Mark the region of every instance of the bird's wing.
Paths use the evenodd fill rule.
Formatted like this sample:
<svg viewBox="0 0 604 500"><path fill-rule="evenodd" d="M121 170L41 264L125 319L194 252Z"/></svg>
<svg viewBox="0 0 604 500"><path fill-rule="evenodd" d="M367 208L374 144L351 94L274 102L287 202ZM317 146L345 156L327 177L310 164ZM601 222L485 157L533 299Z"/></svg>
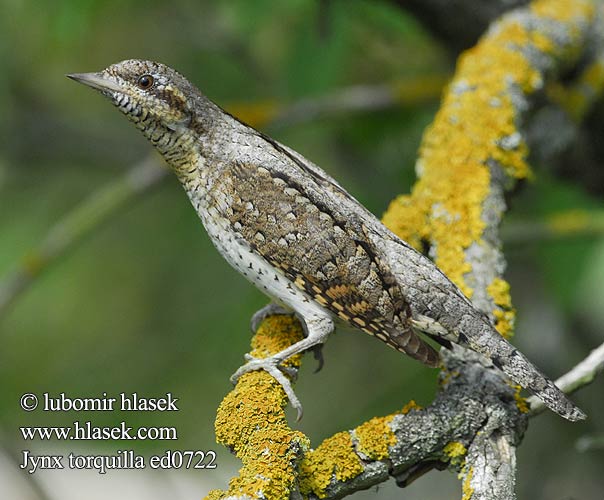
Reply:
<svg viewBox="0 0 604 500"><path fill-rule="evenodd" d="M391 346L431 366L437 365L440 359L434 349L420 339L410 327L410 310L392 273L366 234L362 216L354 210L355 204L364 209L338 185L333 183L318 169L309 172L300 170L299 165L265 167L253 164L235 163L223 171L214 188L227 195L228 205L217 209L228 210L233 227L249 245L272 265L279 269L296 285L346 323L379 338Z"/></svg>

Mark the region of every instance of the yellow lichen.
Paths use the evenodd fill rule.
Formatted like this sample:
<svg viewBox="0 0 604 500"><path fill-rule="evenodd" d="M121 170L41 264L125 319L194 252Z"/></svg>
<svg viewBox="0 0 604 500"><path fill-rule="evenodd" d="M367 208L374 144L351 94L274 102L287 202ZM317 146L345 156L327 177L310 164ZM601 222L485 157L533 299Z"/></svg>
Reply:
<svg viewBox="0 0 604 500"><path fill-rule="evenodd" d="M593 2L586 0L539 0L531 2L530 7L531 11L539 17L549 19L563 23L570 23L576 19L587 19L592 18L595 12Z"/></svg>
<svg viewBox="0 0 604 500"><path fill-rule="evenodd" d="M392 201L382 220L389 228L416 248L420 248L425 240L435 248L435 262L470 298L473 293L464 276L473 270L465 257L467 249L473 244L481 245L484 232L483 205L491 189L490 165L497 163L511 179L522 179L532 176L527 162L528 148L518 130L520 114L512 99L512 88L519 88L528 96L543 88L544 75L534 68L527 55L537 51L552 57L559 57L578 44L559 45L547 31L527 27L513 19L501 24L473 48L460 55L455 78L449 86L433 123L426 131L421 145L417 169L419 178L410 195L400 196ZM576 19L590 15L584 2L577 5L568 0L537 2L534 11L546 17ZM512 334L515 313L500 278L496 284L499 297L493 300L498 331L507 337ZM590 73L592 80L599 81L599 73L595 69Z"/></svg>
<svg viewBox="0 0 604 500"><path fill-rule="evenodd" d="M357 441L357 450L362 453L367 457L374 460L380 460L389 456L389 447L396 443L396 436L388 424L392 421L393 415L383 417L375 417L359 426L354 431Z"/></svg>
<svg viewBox="0 0 604 500"><path fill-rule="evenodd" d="M532 36L531 41L538 50L543 53L553 53L555 50L555 45L553 40L542 34L537 31L533 31L530 36Z"/></svg>
<svg viewBox="0 0 604 500"><path fill-rule="evenodd" d="M363 470L363 466L358 456L355 452L350 432L341 432L325 440L317 449L307 453L300 465L300 490L303 495L313 494L320 498L326 498L326 490L333 478L337 481L346 481L359 475Z"/></svg>
<svg viewBox="0 0 604 500"><path fill-rule="evenodd" d="M234 390L225 397L218 410L215 426L217 441L232 450L242 461L243 465L238 476L230 480L228 492L213 490L207 498L213 500L231 495L257 497L262 494L269 499L288 499L296 481L297 462L305 449L309 448L308 438L300 432L291 430L286 421L284 409L287 402L283 389L269 374L262 370L243 375ZM254 338L252 356L263 357L274 354L302 338L302 331L297 321L289 316L271 316L263 322ZM300 365L299 356L289 362L293 365Z"/></svg>
<svg viewBox="0 0 604 500"><path fill-rule="evenodd" d="M473 469L471 466L467 471L460 473L459 478L460 480L465 473L465 477L462 485L462 500L471 500L474 490L472 486L471 487L471 482L473 474Z"/></svg>
<svg viewBox="0 0 604 500"><path fill-rule="evenodd" d="M259 328L251 343L252 347L251 356L258 358L264 358L280 352L303 338L303 333L298 320L291 316L285 315L277 315L266 318ZM286 366L299 367L301 364L302 355L298 354L282 363Z"/></svg>
<svg viewBox="0 0 604 500"><path fill-rule="evenodd" d="M509 308L512 306L510 292L510 285L504 280L496 276L492 281L487 288L487 292L491 297L496 305L498 305L504 308Z"/></svg>
<svg viewBox="0 0 604 500"><path fill-rule="evenodd" d="M444 454L449 458L449 462L453 465L457 467L461 467L463 465L467 451L466 447L460 442L456 441L448 443L443 449Z"/></svg>
<svg viewBox="0 0 604 500"><path fill-rule="evenodd" d="M510 385L515 390L514 395L515 400L518 408L521 413L528 413L530 409L527 402L527 399L521 396L522 387L519 385Z"/></svg>
<svg viewBox="0 0 604 500"><path fill-rule="evenodd" d="M451 458L458 458L463 456L467 453L467 449L465 447L462 443L457 441L454 441L449 443L444 447L443 452Z"/></svg>
<svg viewBox="0 0 604 500"><path fill-rule="evenodd" d="M487 288L487 292L491 298L496 307L492 312L495 319L495 327L500 334L506 338L510 338L513 333L513 328L515 317L515 310L512 306L510 291L510 286L508 282L496 276Z"/></svg>
<svg viewBox="0 0 604 500"><path fill-rule="evenodd" d="M509 339L513 336L514 331L514 327L516 316L515 309L505 310L495 308L492 312L495 319L495 328L504 338Z"/></svg>
<svg viewBox="0 0 604 500"><path fill-rule="evenodd" d="M410 400L402 409L401 412L403 415L408 413L413 410L421 410L422 408L421 406L417 404L414 400Z"/></svg>
<svg viewBox="0 0 604 500"><path fill-rule="evenodd" d="M561 47L556 47L557 55L565 61L569 62L578 59L583 48L580 38L585 36L588 30L582 29L581 25L587 22L591 22L595 15L595 7L594 2L587 0L539 0L531 2L530 8L533 14L548 22L552 21L564 24L569 41Z"/></svg>
<svg viewBox="0 0 604 500"><path fill-rule="evenodd" d="M216 489L212 489L214 490L210 490L204 499L205 500L220 500L226 496L226 494L224 491Z"/></svg>

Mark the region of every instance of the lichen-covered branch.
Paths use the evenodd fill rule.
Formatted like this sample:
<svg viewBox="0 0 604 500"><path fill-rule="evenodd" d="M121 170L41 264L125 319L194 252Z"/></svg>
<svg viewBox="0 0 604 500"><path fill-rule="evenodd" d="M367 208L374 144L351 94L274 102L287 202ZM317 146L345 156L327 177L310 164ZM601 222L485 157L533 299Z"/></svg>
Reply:
<svg viewBox="0 0 604 500"><path fill-rule="evenodd" d="M509 286L502 276L505 266L498 229L505 209L504 192L518 180L530 176L530 170L527 163L528 147L523 131L524 118L536 95L543 92L545 85L570 67L576 66L591 49L590 42L602 26L601 12L591 2L551 0L534 2L528 7L514 11L492 25L488 32L475 47L461 56L456 73L434 122L424 137L417 166L419 179L411 194L394 200L384 218L385 223L401 236L418 246L427 241L434 260L462 289L473 301L475 305L493 318L500 333L509 337L513 330L514 316ZM473 499L513 498L515 478L515 455L512 434L499 429L491 439L482 434L469 450L465 471L465 481L472 492L466 496ZM594 65L602 64L598 56Z"/></svg>
<svg viewBox="0 0 604 500"><path fill-rule="evenodd" d="M601 168L602 148L600 137L604 118L604 105L594 111L593 103L601 97L604 69L602 60L604 37L604 30L590 30L591 41L586 45L584 54L585 64L566 73L564 80L549 81L547 93L553 104L538 110L526 125L527 133L527 142L531 147L531 156L545 163L549 169L559 175L570 179L590 192L600 195L604 192L604 172ZM479 2L472 0L391 0L400 8L411 13L454 54L475 44L490 23L510 9L528 4L529 0L483 0ZM582 124L577 118L586 119Z"/></svg>
<svg viewBox="0 0 604 500"><path fill-rule="evenodd" d="M418 180L411 193L392 202L383 220L394 232L419 248L427 243L437 264L453 279L481 310L490 315L502 335L512 334L514 318L509 286L502 276L505 266L498 229L505 209L504 193L518 181L532 175L527 162L528 148L523 126L537 95L545 95L544 88L569 68L583 63L595 31L602 30L602 14L591 2L570 0L539 0L496 21L478 45L463 55L435 120L424 136L417 165ZM430 407L373 419L351 431L339 433L305 454L300 464L299 488L290 483L289 497L338 498L396 476L402 485L443 462L462 473L464 499L515 499L515 449L524 431L528 407L515 388L508 387L498 371L484 365L481 357L458 348L444 354L443 389ZM254 490L240 490L240 494L259 499Z"/></svg>
<svg viewBox="0 0 604 500"><path fill-rule="evenodd" d="M514 445L521 437L526 425L526 413L522 412L516 403L516 389L503 383L501 374L495 369L483 370L480 364L470 364L451 356L450 363L452 371L441 373L442 389L432 404L424 409L411 404L395 414L380 418L375 418L351 431L340 433L326 440L316 449L307 454L301 465L301 491L311 498L340 498L360 489L369 488L394 476L399 485L405 485L432 468L466 469L467 456L482 448L494 434L499 437L501 428L509 429L508 437ZM348 479L341 479L338 475L352 476Z"/></svg>
<svg viewBox="0 0 604 500"><path fill-rule="evenodd" d="M299 462L309 447L308 438L300 432L292 430L288 425L285 414L287 399L282 387L268 372L256 371L242 375L235 388L223 401L218 410L215 424L217 441L227 447L241 459L243 465L239 475L231 480L228 491L213 490L207 495L207 500L249 497L253 498L282 499L289 498L298 489L297 474ZM253 340L251 354L257 358L264 358L277 353L302 338L302 330L298 322L290 316L273 316L266 319L260 326ZM287 366L298 368L301 362L299 354L286 361Z"/></svg>
<svg viewBox="0 0 604 500"><path fill-rule="evenodd" d="M450 371L443 371L440 377L441 391L431 405L424 409L411 402L398 412L384 417L376 417L352 430L338 433L312 451L304 435L288 427L284 412L287 400L281 386L265 372L253 372L242 377L235 388L221 404L216 421L217 440L235 453L244 463L239 475L232 480L227 491L213 490L206 498L210 500L241 498L283 499L288 498L340 498L359 490L373 486L394 477L401 486L408 484L422 473L435 467L456 470L464 467L466 454L475 448L477 434L481 434L480 442L504 428L509 429L513 444L519 440L526 426L526 408L518 398L518 388L504 384L502 372L492 367L485 369L476 355L472 364L448 354ZM288 316L272 316L263 321L253 341L253 356L267 356L299 338L301 331L296 320ZM294 359L291 366L299 366L300 360Z"/></svg>
<svg viewBox="0 0 604 500"><path fill-rule="evenodd" d="M600 139L604 118L604 106L594 107L594 101L599 99L602 91L601 79L604 75L601 59L603 54L604 30L591 30L591 39L584 54L586 64L581 68L574 68L566 73L564 79L548 82L548 95L553 103L537 111L526 125L527 133L527 142L531 147L531 157L545 164L549 170L582 186L586 191L599 195L604 194L604 171L601 167L601 160L604 149ZM479 2L472 0L391 0L402 9L411 12L447 48L454 54L475 44L491 22L512 8L528 4L529 0L483 0ZM576 120L579 115L581 123Z"/></svg>
<svg viewBox="0 0 604 500"><path fill-rule="evenodd" d="M494 317L499 332L509 335L513 329L514 315L508 285L501 277L505 264L500 248L498 229L505 207L503 192L517 181L530 175L527 159L528 151L522 128L524 116L531 107L530 99L544 90L546 82L553 80L560 71L578 62L591 41L591 34L602 24L601 15L590 2L536 1L528 8L515 11L495 24L477 46L462 55L454 78L433 123L424 137L417 166L419 179L411 195L400 197L393 202L384 216L384 222L399 235L419 247L424 240L431 244L431 254L441 269L461 287L477 306Z"/></svg>
<svg viewBox="0 0 604 500"><path fill-rule="evenodd" d="M430 407L422 408L412 401L393 414L374 418L349 431L337 433L312 451L304 435L287 427L284 412L286 398L280 386L262 371L246 375L220 406L216 423L218 440L242 459L244 466L227 491L214 490L208 494L208 500L243 498L280 498L337 499L393 478L403 487L433 468L462 471L464 499L472 498L477 490L472 484L475 477L484 477L482 486L514 498L515 448L526 429L527 418L537 416L544 409L537 399L519 397L519 386L508 386L499 370L481 365L482 361L475 353L464 359L454 353L444 352L447 369L440 374L441 390ZM290 316L267 317L254 339L255 355L266 355L300 338L299 325ZM589 383L604 369L604 344L556 382L569 393ZM291 366L299 366L300 359L294 359Z"/></svg>

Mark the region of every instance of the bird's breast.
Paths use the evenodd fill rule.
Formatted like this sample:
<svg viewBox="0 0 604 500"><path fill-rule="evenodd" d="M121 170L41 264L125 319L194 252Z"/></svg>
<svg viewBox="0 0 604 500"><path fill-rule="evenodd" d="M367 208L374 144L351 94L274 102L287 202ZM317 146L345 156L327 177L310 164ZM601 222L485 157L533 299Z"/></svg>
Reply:
<svg viewBox="0 0 604 500"><path fill-rule="evenodd" d="M226 192L221 190L217 192L207 188L207 184L200 177L196 183L190 183L187 192L192 203L200 217L205 228L214 246L226 261L243 276L260 290L274 300L302 313L306 312L310 313L323 308L311 298L305 291L300 289L283 271L269 262L255 249L253 244L248 243L237 229L238 224L232 220L231 196Z"/></svg>

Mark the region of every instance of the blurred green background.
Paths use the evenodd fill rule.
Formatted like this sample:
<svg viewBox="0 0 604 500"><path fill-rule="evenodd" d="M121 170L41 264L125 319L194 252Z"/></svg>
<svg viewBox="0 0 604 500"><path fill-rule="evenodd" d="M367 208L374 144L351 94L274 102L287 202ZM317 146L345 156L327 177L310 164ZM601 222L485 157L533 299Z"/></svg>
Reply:
<svg viewBox="0 0 604 500"><path fill-rule="evenodd" d="M66 73L96 71L125 58L157 59L179 70L216 102L236 112L245 103L271 107L335 93L354 85L378 85L397 82L418 83L422 92L402 96L401 103L370 112L341 112L296 124L267 125L264 130L322 166L373 212L380 215L394 195L409 191L415 176L413 168L421 135L437 109L439 91L426 91L421 81L439 81L451 74L455 60L405 12L385 1L332 1L325 12L312 0L204 1L143 2L75 0L51 2L0 0L0 278L41 241L51 225L96 191L117 179L152 150L143 137L102 97L64 78ZM210 486L222 487L238 465L226 450L214 444L213 421L218 404L231 387L228 380L249 348L249 318L267 300L226 265L211 245L180 186L173 177L126 206L44 274L0 318L0 432L4 455L18 462L22 448L110 454L128 447L145 454L171 449L216 449L220 470L189 473L203 484L190 499L202 497ZM515 343L548 374L559 376L602 341L604 291L604 237L518 242L506 247L513 298L519 314ZM435 393L437 374L358 332L339 332L324 348L326 367L316 375L309 355L296 388L306 413L299 426L317 446L326 436L355 426L373 416L393 412L412 399L428 405ZM601 498L603 451L578 452L573 446L580 436L604 433L604 402L601 379L574 398L594 418L572 426L548 412L532 422L518 454L520 498ZM20 425L69 425L75 420L92 420L95 425L114 425L125 419L130 426L177 426L178 444L157 442L131 443L89 442L74 448L65 443L24 443L17 430ZM19 407L19 397L26 392L87 397L133 391L152 398L171 392L180 399L178 413L24 413ZM537 166L537 178L515 195L508 225L569 209L584 208L602 211L603 205L572 183L551 178ZM453 475L443 471L422 479L402 494L391 485L364 495L386 498L403 494L425 498L459 497L460 488ZM39 497L54 498L56 471L33 476ZM15 482L32 479L5 460L2 466L14 472ZM109 485L111 472L95 486Z"/></svg>

